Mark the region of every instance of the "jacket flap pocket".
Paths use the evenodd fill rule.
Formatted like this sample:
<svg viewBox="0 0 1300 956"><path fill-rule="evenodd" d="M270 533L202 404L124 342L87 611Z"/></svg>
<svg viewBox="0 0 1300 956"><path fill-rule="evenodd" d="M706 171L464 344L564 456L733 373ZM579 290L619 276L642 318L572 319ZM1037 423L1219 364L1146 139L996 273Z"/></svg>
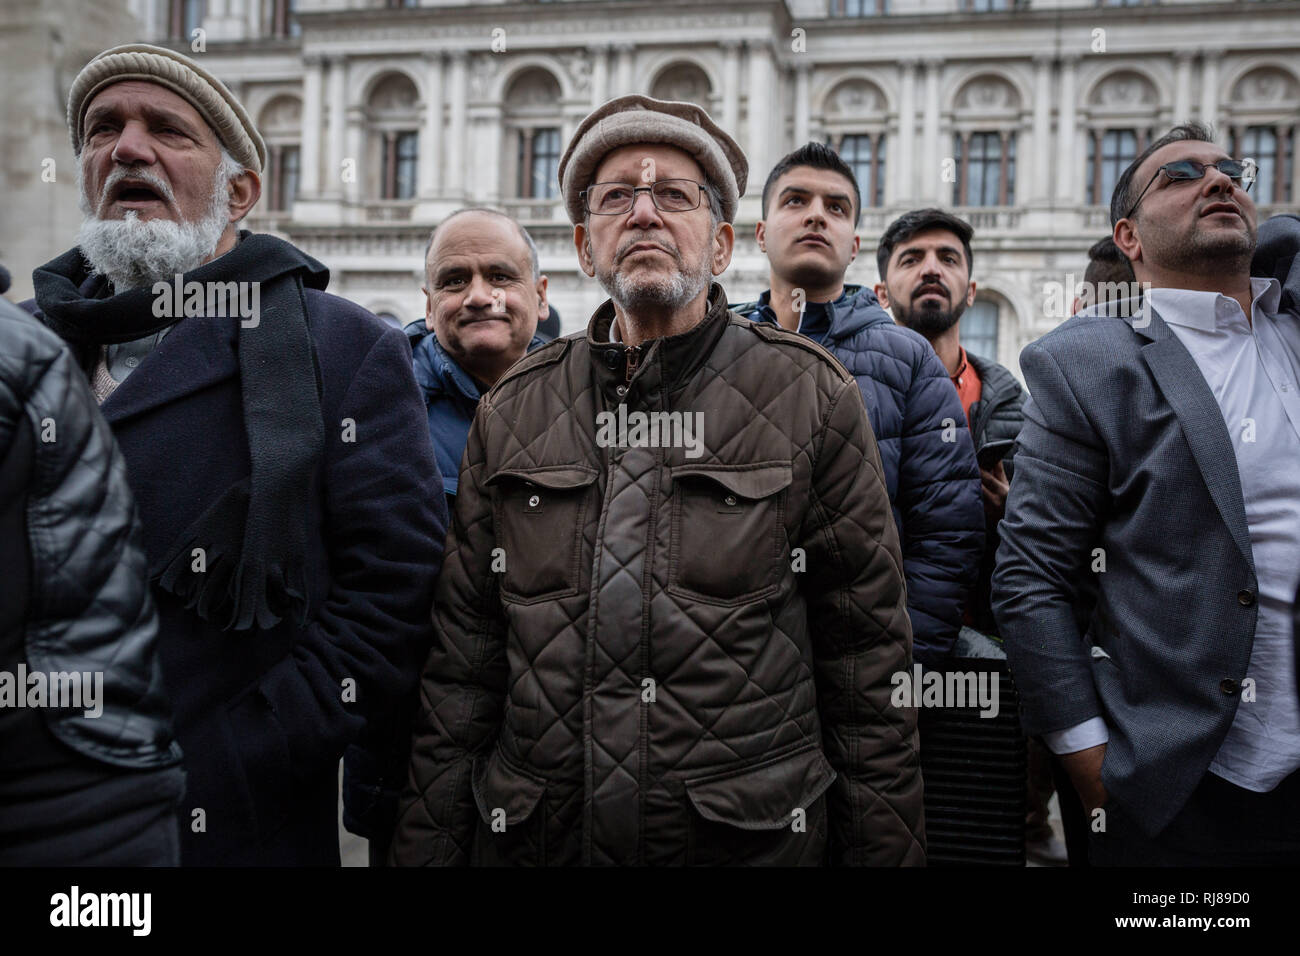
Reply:
<svg viewBox="0 0 1300 956"><path fill-rule="evenodd" d="M789 753L735 770L684 780L687 793L697 812L707 820L749 830L776 829L791 825L796 810L805 810L824 793L837 776L818 746L811 745L793 753Z"/></svg>
<svg viewBox="0 0 1300 956"><path fill-rule="evenodd" d="M599 473L594 469L571 466L554 466L537 468L504 468L497 471L486 480L485 486L501 483L505 479L514 478L553 490L568 490L581 488L591 485L596 479Z"/></svg>
<svg viewBox="0 0 1300 956"><path fill-rule="evenodd" d="M752 500L768 497L788 487L792 481L792 463L787 462L768 462L739 466L709 465L683 465L672 467L671 472L673 482L685 478L702 478L710 480L739 497Z"/></svg>
<svg viewBox="0 0 1300 956"><path fill-rule="evenodd" d="M532 813L547 788L545 780L507 763L498 747L494 747L489 754L476 754L472 766L472 789L483 822L492 825L494 811L505 810L504 823L508 826L522 822Z"/></svg>

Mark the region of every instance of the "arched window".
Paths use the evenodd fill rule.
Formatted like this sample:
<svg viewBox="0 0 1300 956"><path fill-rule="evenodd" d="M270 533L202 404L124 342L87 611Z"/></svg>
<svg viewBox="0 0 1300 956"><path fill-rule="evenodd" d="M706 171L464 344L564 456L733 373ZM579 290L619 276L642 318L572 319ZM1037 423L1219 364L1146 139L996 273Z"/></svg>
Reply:
<svg viewBox="0 0 1300 956"><path fill-rule="evenodd" d="M659 73L651 87L651 96L658 99L689 102L694 103L708 110L714 110L715 106L711 102L713 90L709 79L702 67L692 63L676 63Z"/></svg>
<svg viewBox="0 0 1300 956"><path fill-rule="evenodd" d="M1132 129L1110 129L1103 131L1089 154L1087 177L1088 201L1090 205L1108 205L1119 177L1135 158L1138 152L1137 144L1138 138L1137 131Z"/></svg>
<svg viewBox="0 0 1300 956"><path fill-rule="evenodd" d="M1084 144L1087 154L1085 201L1092 206L1108 207L1118 178L1152 139L1151 118L1160 107L1160 97L1151 80L1136 70L1121 69L1108 74L1092 89L1085 108L1089 139Z"/></svg>
<svg viewBox="0 0 1300 956"><path fill-rule="evenodd" d="M418 93L412 81L405 75L394 73L386 76L373 86L364 111L371 170L370 194L386 200L409 200L416 196L418 158Z"/></svg>
<svg viewBox="0 0 1300 956"><path fill-rule="evenodd" d="M1012 131L974 131L954 136L954 151L958 173L954 188L954 204L961 206L1005 206L1014 204L1016 133Z"/></svg>
<svg viewBox="0 0 1300 956"><path fill-rule="evenodd" d="M953 200L955 206L1010 206L1016 202L1016 155L1018 131L1022 121L1022 106L1020 92L1005 78L993 74L972 78L958 91L953 107L953 154L956 164Z"/></svg>
<svg viewBox="0 0 1300 956"><path fill-rule="evenodd" d="M272 212L290 212L297 196L300 173L301 102L294 96L277 96L261 112L258 125L267 147L267 160L263 175L263 193L266 203L266 210Z"/></svg>
<svg viewBox="0 0 1300 956"><path fill-rule="evenodd" d="M961 316L960 343L965 350L980 357L996 361L998 353L998 330L1000 309L997 302L982 294Z"/></svg>
<svg viewBox="0 0 1300 956"><path fill-rule="evenodd" d="M828 143L853 170L858 182L863 208L882 207L885 201L887 138L884 122L888 109L884 95L876 85L864 79L850 79L840 83L825 97L824 120Z"/></svg>
<svg viewBox="0 0 1300 956"><path fill-rule="evenodd" d="M841 138L837 151L846 164L850 166L858 182L864 206L877 207L883 205L883 186L885 179L885 139L882 133L876 134L856 134L846 135Z"/></svg>
<svg viewBox="0 0 1300 956"><path fill-rule="evenodd" d="M560 85L550 71L540 68L532 68L524 71L512 80L505 94L504 117L507 136L515 140L514 194L523 199L550 200L558 196L557 167L562 150L561 138Z"/></svg>
<svg viewBox="0 0 1300 956"><path fill-rule="evenodd" d="M1296 201L1295 180L1300 174L1300 159L1296 152L1296 128L1300 120L1300 82L1290 72L1279 67L1265 66L1251 70L1234 84L1226 121L1230 131L1229 150L1234 157L1254 160L1257 176L1250 192L1257 206L1290 205Z"/></svg>

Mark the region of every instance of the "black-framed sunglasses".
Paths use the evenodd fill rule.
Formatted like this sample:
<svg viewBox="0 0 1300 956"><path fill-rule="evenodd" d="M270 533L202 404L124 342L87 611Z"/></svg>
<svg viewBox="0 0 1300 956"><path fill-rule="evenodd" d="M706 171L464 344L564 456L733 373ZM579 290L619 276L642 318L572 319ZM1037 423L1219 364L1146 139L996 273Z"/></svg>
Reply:
<svg viewBox="0 0 1300 956"><path fill-rule="evenodd" d="M638 193L649 192L654 206L662 212L685 212L698 208L701 202L705 184L687 179L667 179L658 181L648 186L635 187L625 183L609 182L593 184L580 193L586 211L594 215L618 215L628 213L632 208Z"/></svg>
<svg viewBox="0 0 1300 956"><path fill-rule="evenodd" d="M1162 173L1172 181L1188 181L1203 178L1207 169L1212 167L1217 169L1232 180L1235 185L1241 186L1247 193L1255 180L1255 164L1245 160L1224 159L1213 163L1202 163L1191 160L1182 160L1170 162L1159 167L1151 179L1122 218L1130 218L1138 206L1145 193Z"/></svg>

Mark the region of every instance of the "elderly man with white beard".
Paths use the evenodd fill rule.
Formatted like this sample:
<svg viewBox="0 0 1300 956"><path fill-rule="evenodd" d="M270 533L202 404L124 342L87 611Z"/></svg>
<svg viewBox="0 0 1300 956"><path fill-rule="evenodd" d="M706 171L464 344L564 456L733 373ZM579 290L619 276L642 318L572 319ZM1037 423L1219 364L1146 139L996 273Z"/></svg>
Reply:
<svg viewBox="0 0 1300 956"><path fill-rule="evenodd" d="M128 45L102 52L79 73L69 90L68 123L79 166L84 221L75 248L34 271L33 312L69 343L90 380L125 456L139 510L159 614L163 674L189 779L180 812L183 864L337 864L337 765L349 743L373 732L386 739L394 703L411 690L428 641L430 598L446 522L444 498L404 337L351 302L326 294L327 269L285 241L236 229L258 199L265 146L242 106L221 82L180 53L147 45Z"/></svg>

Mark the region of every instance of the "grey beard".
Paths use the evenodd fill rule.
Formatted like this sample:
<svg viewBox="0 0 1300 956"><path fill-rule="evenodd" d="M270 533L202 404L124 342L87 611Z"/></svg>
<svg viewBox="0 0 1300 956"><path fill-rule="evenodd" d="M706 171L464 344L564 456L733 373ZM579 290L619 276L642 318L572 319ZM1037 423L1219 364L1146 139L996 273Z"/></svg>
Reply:
<svg viewBox="0 0 1300 956"><path fill-rule="evenodd" d="M211 258L229 222L229 170L222 162L213 183L211 201L204 217L195 222L177 222L159 219L141 221L136 210L129 211L122 220L99 219L93 212L83 189L79 188L83 221L76 240L82 254L94 271L109 280L116 291L152 286L155 282L188 272Z"/></svg>
<svg viewBox="0 0 1300 956"><path fill-rule="evenodd" d="M644 311L673 311L683 307L697 297L711 282L712 272L707 261L702 261L695 270L680 269L669 279L634 282L624 273L615 270L612 274L598 271L597 278L603 288L624 312L634 314Z"/></svg>

